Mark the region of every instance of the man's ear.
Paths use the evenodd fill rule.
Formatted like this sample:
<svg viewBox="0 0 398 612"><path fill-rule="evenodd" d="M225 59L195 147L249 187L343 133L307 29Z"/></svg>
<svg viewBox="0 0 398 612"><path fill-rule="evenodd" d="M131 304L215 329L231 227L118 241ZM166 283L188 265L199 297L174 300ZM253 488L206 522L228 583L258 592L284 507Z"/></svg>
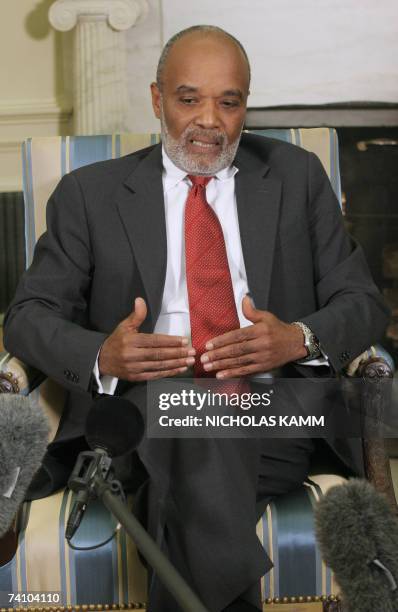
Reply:
<svg viewBox="0 0 398 612"><path fill-rule="evenodd" d="M161 113L161 93L156 82L152 82L150 87L151 87L152 104L155 116L159 119L160 119Z"/></svg>

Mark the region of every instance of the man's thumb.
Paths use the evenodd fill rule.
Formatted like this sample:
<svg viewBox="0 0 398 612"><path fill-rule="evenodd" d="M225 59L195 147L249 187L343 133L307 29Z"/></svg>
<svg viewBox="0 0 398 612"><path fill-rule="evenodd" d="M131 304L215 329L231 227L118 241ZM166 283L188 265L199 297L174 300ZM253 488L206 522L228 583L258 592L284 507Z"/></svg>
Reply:
<svg viewBox="0 0 398 612"><path fill-rule="evenodd" d="M134 309L129 316L125 319L125 323L130 327L137 329L141 326L145 319L147 315L147 308L146 303L144 299L140 297L135 299L134 305Z"/></svg>
<svg viewBox="0 0 398 612"><path fill-rule="evenodd" d="M252 300L249 296L245 296L242 301L242 311L245 318L254 323L259 322L262 318L264 313L256 309L253 304Z"/></svg>

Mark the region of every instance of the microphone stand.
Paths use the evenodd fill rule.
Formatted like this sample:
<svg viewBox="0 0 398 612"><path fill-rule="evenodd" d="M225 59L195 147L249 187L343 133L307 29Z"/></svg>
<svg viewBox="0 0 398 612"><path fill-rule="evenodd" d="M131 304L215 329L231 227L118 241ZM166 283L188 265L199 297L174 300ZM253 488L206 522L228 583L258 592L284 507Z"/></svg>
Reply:
<svg viewBox="0 0 398 612"><path fill-rule="evenodd" d="M84 497L86 505L90 499L99 498L106 507L122 525L143 556L154 569L159 578L177 602L185 612L208 612L198 597L165 555L126 505L117 495L121 488L120 483L115 480L108 481L109 477L113 476L110 466L110 458L97 451L89 451L80 454L77 464L68 482L68 487ZM88 458L88 467L83 465Z"/></svg>

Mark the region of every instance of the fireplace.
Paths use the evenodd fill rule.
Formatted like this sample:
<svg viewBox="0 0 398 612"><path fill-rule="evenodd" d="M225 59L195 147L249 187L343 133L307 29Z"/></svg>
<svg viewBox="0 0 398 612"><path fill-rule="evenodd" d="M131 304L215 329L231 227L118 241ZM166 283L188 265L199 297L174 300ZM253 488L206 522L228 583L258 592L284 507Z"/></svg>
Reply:
<svg viewBox="0 0 398 612"><path fill-rule="evenodd" d="M345 217L348 229L362 246L374 279L392 310L392 318L383 343L393 356L396 363L398 359L398 127L375 127L371 128L338 128L340 148L342 187L345 198Z"/></svg>

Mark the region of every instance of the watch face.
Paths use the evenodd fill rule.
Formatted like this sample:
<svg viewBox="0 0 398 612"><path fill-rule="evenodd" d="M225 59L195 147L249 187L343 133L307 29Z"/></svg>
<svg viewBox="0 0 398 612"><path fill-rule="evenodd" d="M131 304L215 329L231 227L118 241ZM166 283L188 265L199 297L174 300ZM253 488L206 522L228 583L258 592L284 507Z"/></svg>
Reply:
<svg viewBox="0 0 398 612"><path fill-rule="evenodd" d="M316 357L320 356L321 352L319 346L318 342L317 344L317 339L314 335L314 343L312 347L312 353L314 357Z"/></svg>
<svg viewBox="0 0 398 612"><path fill-rule="evenodd" d="M316 355L318 351L318 347L316 343L316 338L314 334L312 333L308 333L306 338L307 342L306 342L308 350L308 355L312 356Z"/></svg>

